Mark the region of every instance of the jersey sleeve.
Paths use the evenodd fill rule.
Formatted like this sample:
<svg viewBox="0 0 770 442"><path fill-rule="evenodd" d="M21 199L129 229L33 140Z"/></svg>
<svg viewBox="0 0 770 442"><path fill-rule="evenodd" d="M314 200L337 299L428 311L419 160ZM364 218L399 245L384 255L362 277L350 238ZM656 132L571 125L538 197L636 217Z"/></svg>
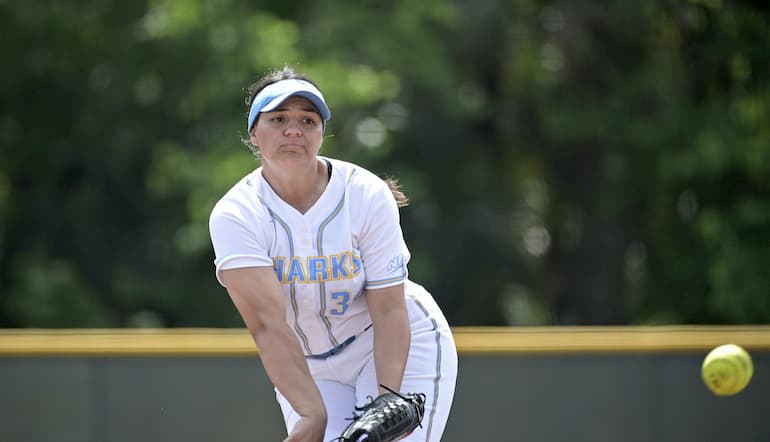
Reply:
<svg viewBox="0 0 770 442"><path fill-rule="evenodd" d="M410 256L403 237L397 204L387 184L377 178L376 185L371 186L363 197L366 204L365 217L359 241L359 247L361 254L361 258L366 274L365 289L371 289L383 288L400 284L404 282L408 276L407 265Z"/></svg>
<svg viewBox="0 0 770 442"><path fill-rule="evenodd" d="M212 211L209 221L209 229L215 256L216 277L220 284L224 286L221 276L221 270L250 267L274 266L272 260L269 256L270 241L272 237L270 220L250 212L233 201L220 201Z"/></svg>

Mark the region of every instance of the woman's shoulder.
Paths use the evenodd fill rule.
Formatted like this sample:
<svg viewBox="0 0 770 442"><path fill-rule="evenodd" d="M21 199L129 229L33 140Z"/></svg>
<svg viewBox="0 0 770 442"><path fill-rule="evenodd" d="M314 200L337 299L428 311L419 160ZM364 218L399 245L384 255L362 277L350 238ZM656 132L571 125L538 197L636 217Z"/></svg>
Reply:
<svg viewBox="0 0 770 442"><path fill-rule="evenodd" d="M267 212L262 195L260 175L260 169L255 169L237 182L228 190L224 194L215 204L212 210L212 216L216 214L237 213L241 214L246 213L251 213L257 215L264 212Z"/></svg>
<svg viewBox="0 0 770 442"><path fill-rule="evenodd" d="M325 159L331 162L333 170L337 170L343 176L348 187L379 187L386 184L382 178L372 171L358 164L338 159L327 158Z"/></svg>

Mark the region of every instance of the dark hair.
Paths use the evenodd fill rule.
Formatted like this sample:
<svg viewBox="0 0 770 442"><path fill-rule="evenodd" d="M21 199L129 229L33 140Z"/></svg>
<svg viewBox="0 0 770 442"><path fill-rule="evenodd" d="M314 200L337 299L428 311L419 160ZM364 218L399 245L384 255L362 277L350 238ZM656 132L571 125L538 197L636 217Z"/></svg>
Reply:
<svg viewBox="0 0 770 442"><path fill-rule="evenodd" d="M306 81L312 84L320 90L316 84L310 79L289 66L284 66L283 68L269 72L248 87L246 100L247 110L246 112L247 116L252 103L257 94L268 85L287 79L297 79Z"/></svg>
<svg viewBox="0 0 770 442"><path fill-rule="evenodd" d="M252 104L257 94L263 89L269 85L287 79L297 79L306 81L319 88L313 81L290 66L284 66L281 69L270 71L248 87L245 102L247 107L246 116L248 119L248 114ZM383 179L388 185L396 201L398 207L406 207L409 203L409 199L402 191L397 179L392 177ZM251 143L249 133L247 136L243 141L252 152L258 160L259 158L259 149Z"/></svg>
<svg viewBox="0 0 770 442"><path fill-rule="evenodd" d="M397 178L389 177L384 179L384 180L388 185L396 201L398 207L404 207L409 205L409 200L407 196L403 192Z"/></svg>

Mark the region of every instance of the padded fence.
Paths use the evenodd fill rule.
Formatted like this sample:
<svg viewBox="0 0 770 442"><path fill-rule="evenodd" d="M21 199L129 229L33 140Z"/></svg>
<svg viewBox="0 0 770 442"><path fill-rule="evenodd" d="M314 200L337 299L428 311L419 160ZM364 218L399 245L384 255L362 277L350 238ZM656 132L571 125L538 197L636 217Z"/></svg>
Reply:
<svg viewBox="0 0 770 442"><path fill-rule="evenodd" d="M711 441L770 442L770 327L563 327L524 328L456 327L454 331L461 359L454 408L443 440L448 442L497 441L547 442L707 442ZM258 353L247 331L240 329L187 329L153 330L129 329L121 330L0 330L0 440L7 442L126 442L281 441L285 433L271 386L259 362ZM725 343L742 344L752 355L756 372L747 389L734 397L716 397L707 390L700 379L700 365L709 349Z"/></svg>

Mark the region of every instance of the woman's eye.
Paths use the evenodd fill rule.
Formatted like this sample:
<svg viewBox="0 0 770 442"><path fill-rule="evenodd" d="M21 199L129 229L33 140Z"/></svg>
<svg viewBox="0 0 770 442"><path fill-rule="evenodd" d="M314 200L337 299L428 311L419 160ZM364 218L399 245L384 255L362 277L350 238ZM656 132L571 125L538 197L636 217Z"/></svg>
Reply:
<svg viewBox="0 0 770 442"><path fill-rule="evenodd" d="M303 123L308 125L312 125L316 124L316 120L312 118L305 118L304 120L303 118Z"/></svg>

